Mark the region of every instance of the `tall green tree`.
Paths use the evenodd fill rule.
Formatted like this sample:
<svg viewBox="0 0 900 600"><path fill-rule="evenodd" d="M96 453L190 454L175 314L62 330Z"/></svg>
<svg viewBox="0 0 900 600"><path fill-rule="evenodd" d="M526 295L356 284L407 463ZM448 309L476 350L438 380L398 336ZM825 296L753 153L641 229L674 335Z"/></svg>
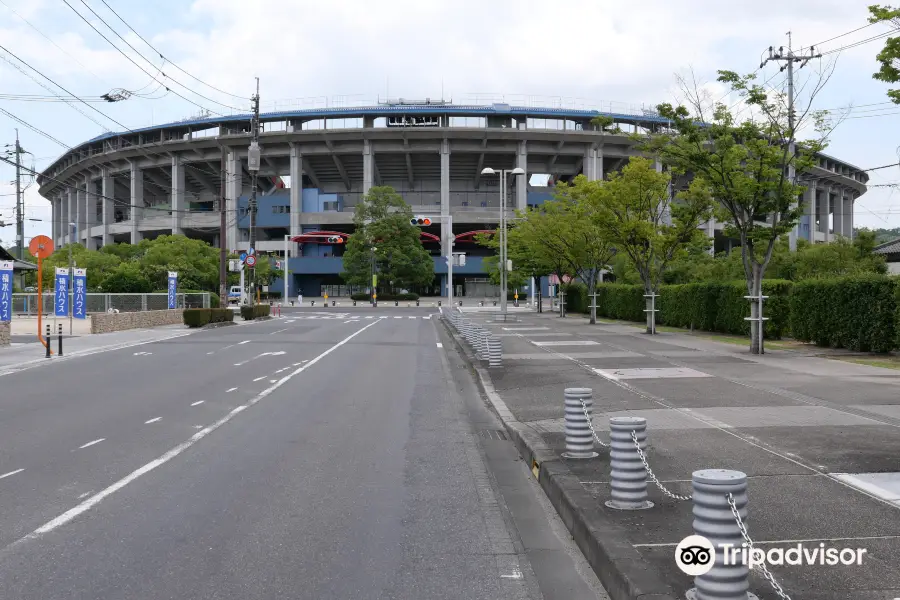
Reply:
<svg viewBox="0 0 900 600"><path fill-rule="evenodd" d="M178 272L178 289L217 291L219 279L219 251L202 240L191 239L181 235L163 235L151 240L142 240L139 245L142 249L139 261L144 276L159 290L165 289L169 270Z"/></svg>
<svg viewBox="0 0 900 600"><path fill-rule="evenodd" d="M379 289L398 288L413 288L430 285L434 277L434 263L430 255L421 244L419 228L409 223L413 215L411 208L391 186L378 186L370 189L357 206L354 217L355 232L349 237L343 259L343 270L342 277L349 285L370 286L373 257L378 275Z"/></svg>
<svg viewBox="0 0 900 600"><path fill-rule="evenodd" d="M653 162L645 158L633 157L621 172L612 173L607 181L589 182L583 179L576 179L575 188L582 189L585 201L591 204L594 223L600 236L626 256L638 272L646 295L656 294L669 263L680 253L684 253L688 246L699 242L707 236L697 227L710 217L712 203L708 188L702 181L694 181L688 189L677 194L677 202L671 191L669 173L657 172ZM647 333L654 334L651 300L646 299Z"/></svg>
<svg viewBox="0 0 900 600"><path fill-rule="evenodd" d="M556 198L541 205L540 209L526 212L522 221L514 228L527 235L530 244L540 249L541 257L545 268L553 268L562 280L565 274L578 277L588 286L589 293L595 293L600 272L608 266L613 253L610 245L597 226L595 217L596 205L586 200L591 189L585 177L579 176L574 185L560 184L556 190ZM591 302L590 324L596 324L596 303Z"/></svg>
<svg viewBox="0 0 900 600"><path fill-rule="evenodd" d="M873 75L874 79L888 83L897 83L900 79L900 37L888 37L876 58L881 68ZM869 23L890 22L895 28L900 26L900 8L895 8L891 6L872 5L868 7L870 15ZM886 95L895 103L900 104L900 89L889 89Z"/></svg>
<svg viewBox="0 0 900 600"><path fill-rule="evenodd" d="M781 91L770 92L762 85L755 83L755 75L742 76L730 71L719 71L718 81L727 85L742 98L748 107L747 116L739 118L723 104L716 103L711 114L706 110L702 94L697 88L685 90L690 106L658 105L660 115L670 120L672 126L649 136L644 145L645 149L659 156L676 174L692 174L696 186L704 186L721 207L717 215L726 221L725 234L740 239L742 263L749 296L761 297L761 284L778 239L792 230L804 210L797 200L806 188L788 177L791 166L799 173L807 171L814 165L814 155L825 147L828 132L824 114L810 111L809 106L828 78L823 75L811 89L805 108L795 108L795 120L789 121L787 101ZM751 353L762 353L762 344L758 327L751 327ZM798 141L797 131L814 123L816 136ZM759 303L751 300L751 317L759 318Z"/></svg>

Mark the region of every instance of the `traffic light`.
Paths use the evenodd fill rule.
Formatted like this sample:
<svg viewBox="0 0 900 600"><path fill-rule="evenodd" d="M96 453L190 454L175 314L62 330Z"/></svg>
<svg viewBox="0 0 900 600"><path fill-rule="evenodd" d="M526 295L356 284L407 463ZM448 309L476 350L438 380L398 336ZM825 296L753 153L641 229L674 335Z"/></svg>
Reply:
<svg viewBox="0 0 900 600"><path fill-rule="evenodd" d="M429 226L433 223L430 218L419 216L417 216L410 219L411 225L416 226Z"/></svg>
<svg viewBox="0 0 900 600"><path fill-rule="evenodd" d="M328 243L342 244L343 242L343 238L339 236L331 236L327 238Z"/></svg>

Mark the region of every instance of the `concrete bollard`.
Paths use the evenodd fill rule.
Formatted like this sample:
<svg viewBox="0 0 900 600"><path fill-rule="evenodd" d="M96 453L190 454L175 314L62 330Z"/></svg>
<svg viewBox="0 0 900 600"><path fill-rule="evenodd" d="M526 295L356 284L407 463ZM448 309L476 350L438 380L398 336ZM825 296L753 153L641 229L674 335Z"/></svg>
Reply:
<svg viewBox="0 0 900 600"><path fill-rule="evenodd" d="M647 488L647 473L631 435L633 431L643 451L646 447L646 419L639 417L611 417L609 422L610 436L611 499L605 503L608 507L621 510L639 510L653 507L653 503L648 499Z"/></svg>
<svg viewBox="0 0 900 600"><path fill-rule="evenodd" d="M488 341L491 336L491 332L486 329L482 329L482 334L479 343L481 356L481 360L489 360L489 352Z"/></svg>
<svg viewBox="0 0 900 600"><path fill-rule="evenodd" d="M597 457L598 453L594 452L594 441L589 422L585 412L591 417L593 416L593 409L592 388L566 388L564 392L566 450L563 454L564 457L574 459L584 459Z"/></svg>
<svg viewBox="0 0 900 600"><path fill-rule="evenodd" d="M744 540L728 502L727 495L732 493L737 511L746 526L747 520L747 475L743 472L720 469L697 470L692 474L693 530L695 535L703 536L715 546L715 560L713 568L705 574L694 577L695 587L687 592L687 600L758 600L757 596L749 592L749 566L740 559L740 553L735 557L729 557L729 564L725 564L723 545L729 544L740 551Z"/></svg>
<svg viewBox="0 0 900 600"><path fill-rule="evenodd" d="M315 301L311 301L310 305L311 307L315 305Z"/></svg>
<svg viewBox="0 0 900 600"><path fill-rule="evenodd" d="M488 357L489 367L502 367L502 340L491 335L488 339Z"/></svg>
<svg viewBox="0 0 900 600"><path fill-rule="evenodd" d="M442 306L442 302L440 299L437 303L437 306L440 307Z"/></svg>
<svg viewBox="0 0 900 600"><path fill-rule="evenodd" d="M395 301L395 307L398 307L399 305L399 303L396 299Z"/></svg>
<svg viewBox="0 0 900 600"><path fill-rule="evenodd" d="M58 325L58 356L63 356L63 326L60 322ZM48 343L49 345L49 338Z"/></svg>
<svg viewBox="0 0 900 600"><path fill-rule="evenodd" d="M334 300L332 300L332 307L336 306L336 304Z"/></svg>
<svg viewBox="0 0 900 600"><path fill-rule="evenodd" d="M51 326L48 322L46 325L46 335L45 339L46 343L45 352L45 357L50 359L51 355L51 347L50 349L51 341Z"/></svg>

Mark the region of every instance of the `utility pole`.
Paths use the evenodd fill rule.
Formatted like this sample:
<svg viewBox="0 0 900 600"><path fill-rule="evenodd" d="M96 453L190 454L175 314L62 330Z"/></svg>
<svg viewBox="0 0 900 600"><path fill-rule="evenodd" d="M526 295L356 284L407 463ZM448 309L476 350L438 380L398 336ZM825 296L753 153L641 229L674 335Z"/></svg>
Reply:
<svg viewBox="0 0 900 600"><path fill-rule="evenodd" d="M257 193L258 179L258 172L260 168L261 156L259 145L259 78L256 78L256 94L251 98L252 102L253 114L251 122L251 131L252 135L250 147L248 153L248 169L251 174L251 194L248 204L250 223L249 229L250 241L250 248L255 250L256 240ZM249 281L251 304L256 302L256 269L254 265L250 270L250 283Z"/></svg>
<svg viewBox="0 0 900 600"><path fill-rule="evenodd" d="M776 52L772 46L768 47L769 55L760 65L760 70L769 62L782 62L787 63L780 67L780 71L787 70L788 93L788 122L789 154L791 161L788 166L788 178L792 184L796 184L796 172L793 160L795 153L795 142L796 138L794 102L794 63L801 63L798 68L803 68L812 58L821 58L821 53L816 53L813 46L809 47L809 53L802 51L798 54L792 50L792 38L791 31L787 32L788 40L788 46L786 55L783 45ZM790 252L796 251L799 226L795 226L789 236ZM813 240L814 219L809 223L811 238Z"/></svg>
<svg viewBox="0 0 900 600"><path fill-rule="evenodd" d="M23 199L21 189L21 155L23 151L20 145L19 140L18 129L16 128L15 154L16 170L16 177L15 181L16 191L16 238L17 258L24 261L24 214Z"/></svg>
<svg viewBox="0 0 900 600"><path fill-rule="evenodd" d="M225 147L220 147L221 154L220 175L220 188L219 209L220 217L219 246L220 250L219 265L219 288L220 302L228 302L227 272L226 267L227 258L226 211L226 164Z"/></svg>

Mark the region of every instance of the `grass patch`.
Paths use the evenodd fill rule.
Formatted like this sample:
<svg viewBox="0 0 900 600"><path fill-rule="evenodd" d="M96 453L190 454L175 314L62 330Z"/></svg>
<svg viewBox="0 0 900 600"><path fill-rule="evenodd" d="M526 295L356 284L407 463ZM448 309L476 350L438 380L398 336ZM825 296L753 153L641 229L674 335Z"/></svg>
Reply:
<svg viewBox="0 0 900 600"><path fill-rule="evenodd" d="M892 369L896 370L900 370L900 357L890 356L892 357L874 358L844 357L835 356L828 358L869 366Z"/></svg>

